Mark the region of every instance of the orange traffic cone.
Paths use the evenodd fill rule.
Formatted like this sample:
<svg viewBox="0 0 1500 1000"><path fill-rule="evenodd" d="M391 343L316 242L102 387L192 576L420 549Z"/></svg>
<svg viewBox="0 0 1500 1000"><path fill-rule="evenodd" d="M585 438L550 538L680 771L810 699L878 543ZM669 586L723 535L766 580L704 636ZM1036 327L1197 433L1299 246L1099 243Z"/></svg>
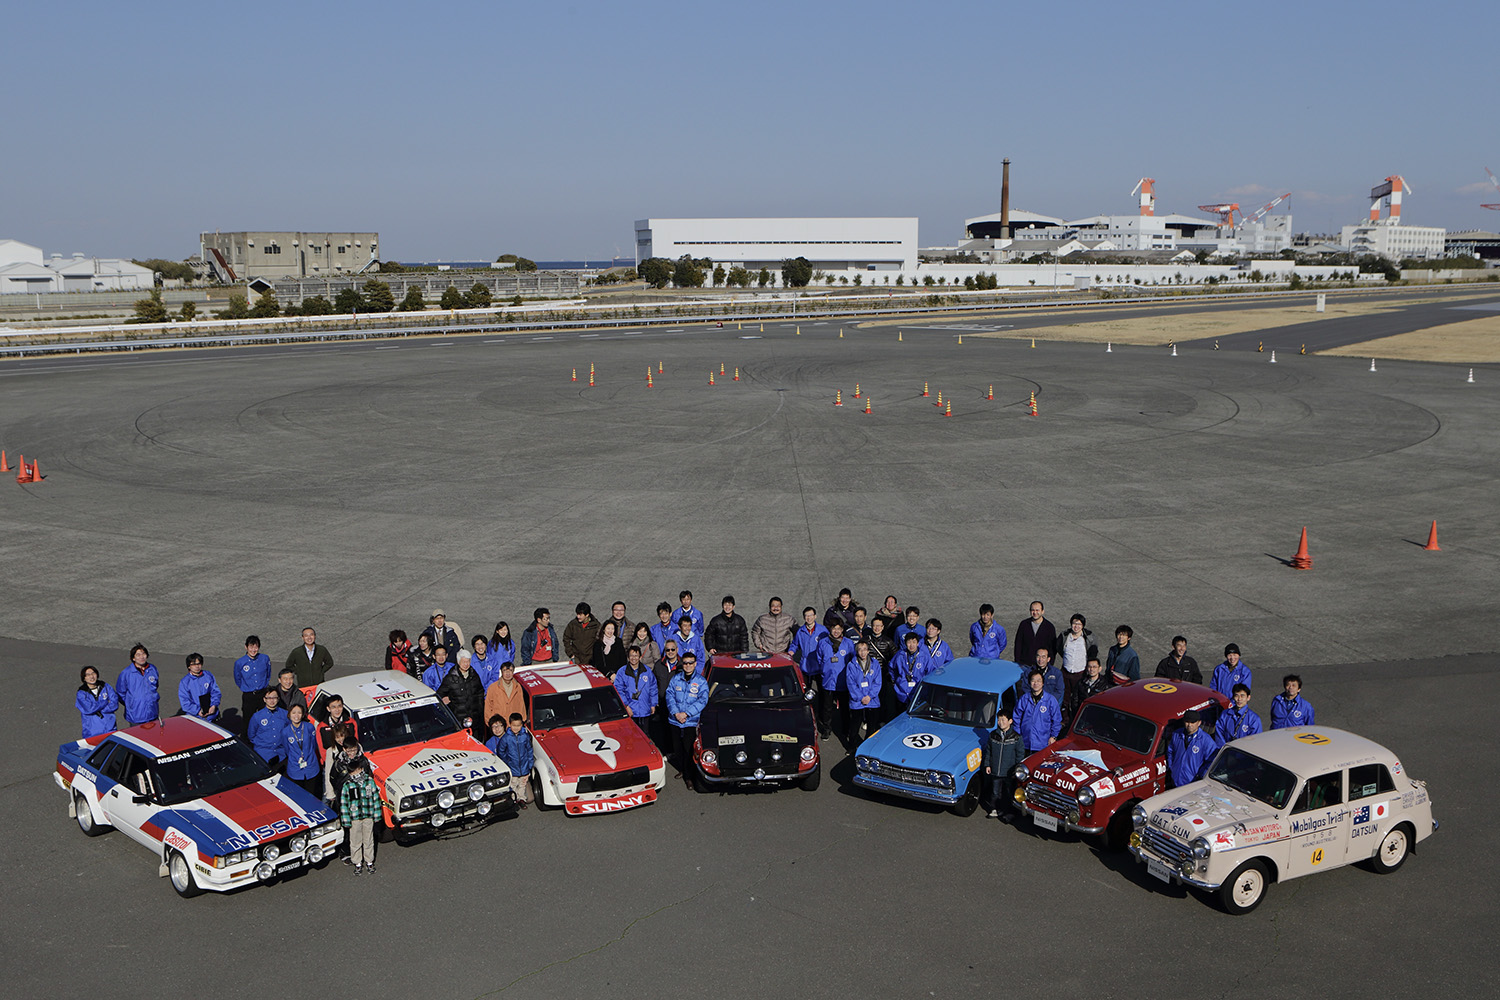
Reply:
<svg viewBox="0 0 1500 1000"><path fill-rule="evenodd" d="M1033 390L1030 394L1029 407L1029 415L1034 417L1038 415L1036 396L1035 392Z"/></svg>
<svg viewBox="0 0 1500 1000"><path fill-rule="evenodd" d="M841 390L836 390L836 397L835 401L833 405L838 406L842 406Z"/></svg>
<svg viewBox="0 0 1500 1000"><path fill-rule="evenodd" d="M588 386L592 387L595 385L595 381L593 367L591 364Z"/></svg>
<svg viewBox="0 0 1500 1000"><path fill-rule="evenodd" d="M857 399L861 398L861 390L860 383L857 382L855 386L854 397Z"/></svg>
<svg viewBox="0 0 1500 1000"><path fill-rule="evenodd" d="M938 407L943 406L943 394L940 389L937 395L937 399L934 405Z"/></svg>
<svg viewBox="0 0 1500 1000"><path fill-rule="evenodd" d="M951 417L951 399L945 405L945 409L943 415L946 417Z"/></svg>
<svg viewBox="0 0 1500 1000"><path fill-rule="evenodd" d="M929 386L927 382L924 382L922 391L921 395L924 397L929 397Z"/></svg>
<svg viewBox="0 0 1500 1000"><path fill-rule="evenodd" d="M725 364L721 362L720 368L719 370L719 374L725 374L726 372L725 368Z"/></svg>
<svg viewBox="0 0 1500 1000"><path fill-rule="evenodd" d="M653 377L653 373L651 368L648 364L647 373L647 388L654 388Z"/></svg>
<svg viewBox="0 0 1500 1000"><path fill-rule="evenodd" d="M1436 522L1432 521L1426 545L1422 548L1427 551L1441 551L1437 541Z"/></svg>
<svg viewBox="0 0 1500 1000"><path fill-rule="evenodd" d="M733 380L738 382L740 379L739 369L738 366L734 369Z"/></svg>
<svg viewBox="0 0 1500 1000"><path fill-rule="evenodd" d="M663 373L664 371L663 363L659 360L657 368L657 373Z"/></svg>
<svg viewBox="0 0 1500 1000"><path fill-rule="evenodd" d="M867 414L871 413L871 404L870 397L864 396L866 405L863 412Z"/></svg>
<svg viewBox="0 0 1500 1000"><path fill-rule="evenodd" d="M27 482L34 483L38 483L42 482L44 477L40 476L37 460L34 459L31 464L30 476Z"/></svg>
<svg viewBox="0 0 1500 1000"><path fill-rule="evenodd" d="M4 450L0 450L0 472L5 472L12 471L8 464Z"/></svg>
<svg viewBox="0 0 1500 1000"><path fill-rule="evenodd" d="M715 374L712 369L710 371L708 383L710 386L715 385Z"/></svg>
<svg viewBox="0 0 1500 1000"><path fill-rule="evenodd" d="M1298 549L1291 561L1292 568L1300 570L1308 570L1312 568L1312 560L1308 551L1307 527L1303 526L1301 533Z"/></svg>
<svg viewBox="0 0 1500 1000"><path fill-rule="evenodd" d="M576 382L577 380L577 368L572 369L572 374L571 381Z"/></svg>
<svg viewBox="0 0 1500 1000"><path fill-rule="evenodd" d="M993 386L991 383L988 387L987 400L994 400L993 390Z"/></svg>

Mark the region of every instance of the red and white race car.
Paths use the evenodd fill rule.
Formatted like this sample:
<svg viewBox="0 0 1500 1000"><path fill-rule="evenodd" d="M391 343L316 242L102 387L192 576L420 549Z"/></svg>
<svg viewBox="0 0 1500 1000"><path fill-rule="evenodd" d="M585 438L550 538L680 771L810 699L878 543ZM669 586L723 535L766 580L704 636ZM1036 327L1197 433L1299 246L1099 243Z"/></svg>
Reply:
<svg viewBox="0 0 1500 1000"><path fill-rule="evenodd" d="M539 806L563 807L572 815L614 812L654 802L666 779L662 754L632 720L612 683L593 667L560 662L533 664L518 671L531 724L535 762L533 786Z"/></svg>

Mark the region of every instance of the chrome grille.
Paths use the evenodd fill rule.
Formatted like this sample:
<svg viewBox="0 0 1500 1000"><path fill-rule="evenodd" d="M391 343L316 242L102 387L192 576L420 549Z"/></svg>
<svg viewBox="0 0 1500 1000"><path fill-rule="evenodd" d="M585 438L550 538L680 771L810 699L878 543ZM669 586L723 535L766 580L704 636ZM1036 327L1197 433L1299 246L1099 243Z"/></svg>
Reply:
<svg viewBox="0 0 1500 1000"><path fill-rule="evenodd" d="M1039 806L1064 818L1071 812L1078 808L1076 798L1053 787L1039 782L1028 782L1026 789L1026 798L1028 802Z"/></svg>
<svg viewBox="0 0 1500 1000"><path fill-rule="evenodd" d="M1188 846L1168 833L1150 825L1145 828L1143 839L1144 845L1147 849L1175 866L1191 855Z"/></svg>
<svg viewBox="0 0 1500 1000"><path fill-rule="evenodd" d="M932 787L926 779L927 771L907 768L877 760L874 774L884 778L923 787Z"/></svg>

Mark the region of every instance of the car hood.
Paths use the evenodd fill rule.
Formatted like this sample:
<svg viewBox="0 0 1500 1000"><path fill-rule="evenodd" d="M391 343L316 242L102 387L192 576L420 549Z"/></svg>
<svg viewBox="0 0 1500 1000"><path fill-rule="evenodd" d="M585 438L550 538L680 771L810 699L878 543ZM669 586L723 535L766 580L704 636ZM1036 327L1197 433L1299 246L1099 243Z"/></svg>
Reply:
<svg viewBox="0 0 1500 1000"><path fill-rule="evenodd" d="M1276 813L1260 802L1215 782L1203 780L1146 800L1143 804L1149 813L1149 824L1187 842L1201 836L1209 838L1215 847L1230 848L1278 838L1281 834L1281 826Z"/></svg>
<svg viewBox="0 0 1500 1000"><path fill-rule="evenodd" d="M652 769L661 766L660 753L634 722L627 719L617 719L590 726L564 727L536 732L533 737L539 749L562 775L569 776L617 772L643 766Z"/></svg>
<svg viewBox="0 0 1500 1000"><path fill-rule="evenodd" d="M1025 763L1032 779L1070 793L1086 785L1092 786L1097 795L1105 796L1143 784L1150 784L1154 776L1165 774L1165 759L1153 761L1137 753L1087 739L1070 739L1053 745L1026 758Z"/></svg>
<svg viewBox="0 0 1500 1000"><path fill-rule="evenodd" d="M369 754L377 781L384 786L387 799L394 809L395 799L407 794L431 792L491 777L506 776L510 773L504 762L464 734L414 747L400 747Z"/></svg>
<svg viewBox="0 0 1500 1000"><path fill-rule="evenodd" d="M977 728L913 718L903 712L862 743L857 750L858 755L873 757L885 762L908 768L960 774L978 769L982 742L988 739L988 732Z"/></svg>
<svg viewBox="0 0 1500 1000"><path fill-rule="evenodd" d="M804 746L816 744L813 738L814 723L811 710L801 700L784 703L723 703L709 705L700 716L699 730L704 750L716 748L720 736L743 736L747 742L756 741L787 746L795 751Z"/></svg>
<svg viewBox="0 0 1500 1000"><path fill-rule="evenodd" d="M174 830L190 836L205 853L225 854L250 849L263 842L333 821L338 817L316 798L291 781L278 776L242 786L163 810L153 815L145 827L164 839Z"/></svg>

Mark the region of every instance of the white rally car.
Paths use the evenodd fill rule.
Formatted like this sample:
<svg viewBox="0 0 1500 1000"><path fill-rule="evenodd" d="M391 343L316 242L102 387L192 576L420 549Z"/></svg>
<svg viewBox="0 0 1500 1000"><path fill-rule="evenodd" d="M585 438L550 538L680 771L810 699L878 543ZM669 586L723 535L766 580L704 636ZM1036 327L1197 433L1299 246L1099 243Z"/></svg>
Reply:
<svg viewBox="0 0 1500 1000"><path fill-rule="evenodd" d="M665 783L665 767L661 753L632 720L612 683L593 667L563 662L529 665L518 672L532 729L535 764L534 784L538 805L565 808L570 815L615 812L654 802Z"/></svg>
<svg viewBox="0 0 1500 1000"><path fill-rule="evenodd" d="M1341 730L1317 727L1292 727L1234 740L1217 753L1205 779L1147 799L1134 808L1131 851L1156 878L1216 892L1228 913L1245 914L1261 903L1269 884L1366 860L1378 873L1392 873L1402 865L1418 843L1436 830L1426 783L1410 778L1392 752L1369 740Z"/></svg>

